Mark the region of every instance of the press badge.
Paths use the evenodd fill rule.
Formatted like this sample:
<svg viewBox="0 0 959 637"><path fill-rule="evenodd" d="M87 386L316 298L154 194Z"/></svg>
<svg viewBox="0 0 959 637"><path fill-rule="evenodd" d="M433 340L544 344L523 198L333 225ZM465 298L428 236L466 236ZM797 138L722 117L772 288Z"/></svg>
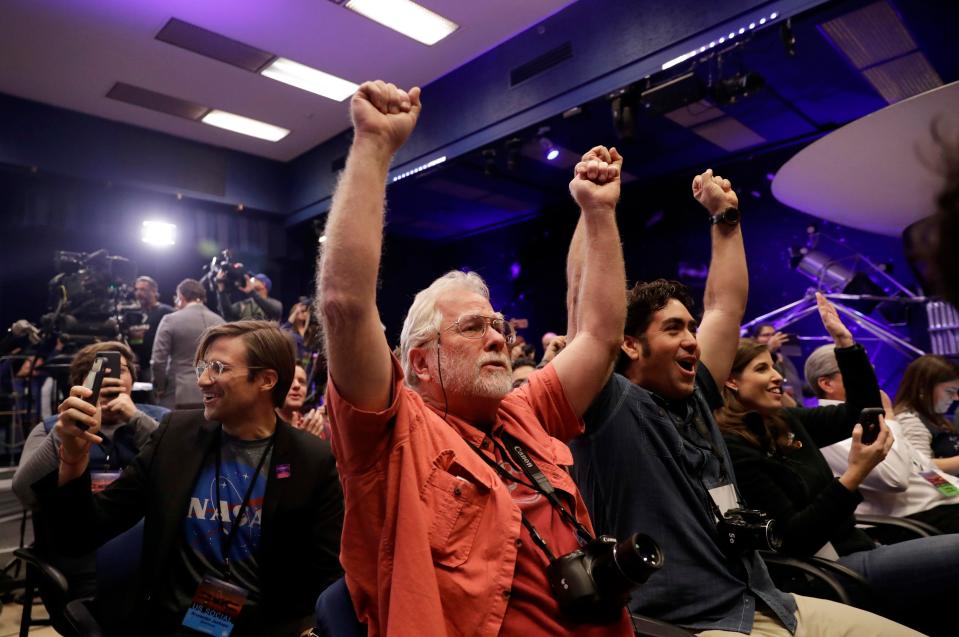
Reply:
<svg viewBox="0 0 959 637"><path fill-rule="evenodd" d="M100 471L98 472L91 472L91 489L93 493L97 493L103 490L120 476L121 472L119 471Z"/></svg>
<svg viewBox="0 0 959 637"><path fill-rule="evenodd" d="M243 588L211 576L205 576L198 587L191 604L183 620L182 625L202 633L216 637L228 637L233 629L235 620L240 613L249 593Z"/></svg>
<svg viewBox="0 0 959 637"><path fill-rule="evenodd" d="M953 497L959 494L959 489L936 472L931 470L929 471L924 471L919 474L922 477L939 491L943 495L946 497Z"/></svg>
<svg viewBox="0 0 959 637"><path fill-rule="evenodd" d="M727 484L709 489L709 494L720 512L724 514L731 509L740 508L735 490L732 484Z"/></svg>

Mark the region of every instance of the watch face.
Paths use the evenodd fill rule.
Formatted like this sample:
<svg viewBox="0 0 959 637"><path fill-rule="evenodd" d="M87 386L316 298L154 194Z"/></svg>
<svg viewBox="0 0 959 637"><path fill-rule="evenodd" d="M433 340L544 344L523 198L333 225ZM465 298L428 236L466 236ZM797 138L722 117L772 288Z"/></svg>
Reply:
<svg viewBox="0 0 959 637"><path fill-rule="evenodd" d="M722 221L730 225L733 225L739 222L740 218L740 213L738 209L734 208L730 208L722 213Z"/></svg>

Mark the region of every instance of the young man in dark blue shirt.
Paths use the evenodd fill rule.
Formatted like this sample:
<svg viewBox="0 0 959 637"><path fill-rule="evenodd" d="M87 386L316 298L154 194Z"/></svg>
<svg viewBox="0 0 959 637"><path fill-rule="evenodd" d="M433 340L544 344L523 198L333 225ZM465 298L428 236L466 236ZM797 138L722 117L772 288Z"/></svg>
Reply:
<svg viewBox="0 0 959 637"><path fill-rule="evenodd" d="M729 182L708 170L693 180L693 196L709 211L712 230L712 258L706 286L702 321L697 323L691 314L692 300L682 284L661 280L637 285L629 292L624 341L616 371L585 415L585 434L572 443L575 476L598 532L624 538L637 531L648 534L660 544L665 555L664 567L634 592L630 606L633 611L677 624L710 637L740 634L766 636L843 634L868 636L916 634L903 626L848 606L788 594L776 589L756 549L735 551L721 547L717 524L727 510L741 506L729 457L711 412L722 401L718 389L728 376L738 344L739 327L747 299L748 277L736 195ZM573 238L569 261L569 340L575 339L578 287L581 274L580 240Z"/></svg>

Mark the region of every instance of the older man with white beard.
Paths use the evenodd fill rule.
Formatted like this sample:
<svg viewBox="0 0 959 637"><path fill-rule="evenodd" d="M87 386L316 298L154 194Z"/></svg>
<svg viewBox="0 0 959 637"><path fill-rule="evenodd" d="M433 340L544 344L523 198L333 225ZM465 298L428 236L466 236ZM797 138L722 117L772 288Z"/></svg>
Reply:
<svg viewBox="0 0 959 637"><path fill-rule="evenodd" d="M380 81L363 84L351 100L354 140L331 207L318 280L318 302L325 322L329 368L328 402L334 448L345 492L346 512L341 558L356 614L372 635L632 635L626 611L620 606L604 624L565 616L550 587L546 570L553 558L578 550L592 529L580 494L565 469L573 460L564 442L582 431L581 417L609 373L621 339L625 312L623 260L615 220L622 160L615 150L593 149L577 166L569 189L582 210L586 232L586 261L577 340L512 393L509 351L513 329L492 307L485 282L475 273L449 272L416 295L401 332L401 361L391 356L375 304L383 225L385 182L391 158L412 132L421 109L419 88L406 91Z"/></svg>

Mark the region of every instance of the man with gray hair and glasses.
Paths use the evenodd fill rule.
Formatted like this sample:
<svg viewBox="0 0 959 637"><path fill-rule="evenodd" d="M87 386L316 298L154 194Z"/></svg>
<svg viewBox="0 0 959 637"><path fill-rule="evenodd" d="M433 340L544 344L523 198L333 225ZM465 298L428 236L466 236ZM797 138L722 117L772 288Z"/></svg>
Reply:
<svg viewBox="0 0 959 637"><path fill-rule="evenodd" d="M572 619L551 592L547 571L556 558L577 550L591 536L591 525L580 495L566 470L573 460L564 442L582 431L581 415L601 388L621 342L625 311L623 258L615 221L622 159L614 149L606 162L595 148L577 165L569 189L583 211L586 234L585 265L577 339L520 389L512 391L509 351L513 329L492 307L487 286L476 273L450 272L416 295L402 329L400 361L392 356L377 313L376 292L384 219L385 184L391 159L413 130L421 109L419 88L406 91L381 81L364 83L350 101L354 139L331 206L316 294L325 324L329 367L328 402L334 449L347 503L341 557L354 608L371 635L628 635L633 633L622 604L601 624L588 619Z"/></svg>

